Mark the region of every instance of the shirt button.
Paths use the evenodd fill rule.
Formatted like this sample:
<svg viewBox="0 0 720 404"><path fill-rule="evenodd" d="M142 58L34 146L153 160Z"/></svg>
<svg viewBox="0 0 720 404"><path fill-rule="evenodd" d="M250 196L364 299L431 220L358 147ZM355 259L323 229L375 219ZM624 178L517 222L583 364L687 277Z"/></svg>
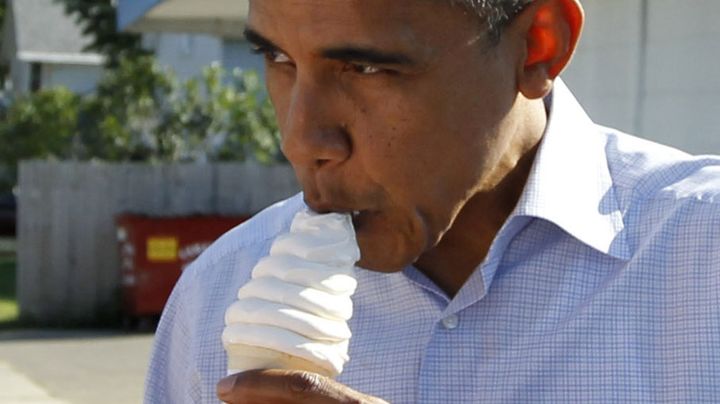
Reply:
<svg viewBox="0 0 720 404"><path fill-rule="evenodd" d="M451 330L457 328L459 323L459 318L456 314L452 314L442 319L442 323L445 328Z"/></svg>

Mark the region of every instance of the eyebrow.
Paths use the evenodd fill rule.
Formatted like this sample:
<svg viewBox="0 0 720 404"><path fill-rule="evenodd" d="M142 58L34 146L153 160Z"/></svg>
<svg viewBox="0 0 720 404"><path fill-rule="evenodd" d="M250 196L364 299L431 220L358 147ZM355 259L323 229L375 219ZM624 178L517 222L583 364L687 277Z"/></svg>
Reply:
<svg viewBox="0 0 720 404"><path fill-rule="evenodd" d="M384 65L397 65L408 66L416 64L413 60L404 54L396 52L388 52L366 47L347 45L326 49L321 52L322 56L328 59L349 62L355 62Z"/></svg>
<svg viewBox="0 0 720 404"><path fill-rule="evenodd" d="M271 41L260 34L256 31L250 28L246 28L243 33L243 35L247 41L254 45L258 47L276 50L281 49Z"/></svg>
<svg viewBox="0 0 720 404"><path fill-rule="evenodd" d="M417 64L413 59L403 53L395 52L389 52L363 46L347 45L342 45L325 49L320 52L321 56L327 59L345 62L349 62L388 65L411 66ZM271 41L256 31L247 27L244 31L244 35L247 41L260 48L275 50L281 49Z"/></svg>

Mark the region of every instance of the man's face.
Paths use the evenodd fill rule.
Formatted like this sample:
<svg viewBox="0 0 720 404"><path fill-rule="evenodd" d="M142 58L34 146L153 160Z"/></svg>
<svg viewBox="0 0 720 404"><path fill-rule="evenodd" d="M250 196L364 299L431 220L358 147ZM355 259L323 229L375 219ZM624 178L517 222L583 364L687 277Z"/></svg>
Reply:
<svg viewBox="0 0 720 404"><path fill-rule="evenodd" d="M267 84L282 133L283 150L295 170L309 206L319 211L360 212L353 217L364 268L385 271L400 270L437 244L469 199L481 191L489 191L498 183L497 170L518 143L517 122L512 111L517 95L515 79L517 56L504 41L494 49L487 46L483 26L477 19L441 1L391 0L251 0L247 36L267 58Z"/></svg>

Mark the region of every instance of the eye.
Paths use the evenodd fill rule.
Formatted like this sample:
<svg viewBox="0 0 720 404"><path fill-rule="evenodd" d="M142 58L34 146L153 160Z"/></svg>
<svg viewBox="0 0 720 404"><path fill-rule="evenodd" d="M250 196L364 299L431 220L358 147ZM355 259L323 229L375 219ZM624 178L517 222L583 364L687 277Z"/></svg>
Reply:
<svg viewBox="0 0 720 404"><path fill-rule="evenodd" d="M266 55L267 60L273 63L281 63L279 64L287 63L291 63L291 58L290 60L289 56L282 52L277 50L274 50L267 52Z"/></svg>
<svg viewBox="0 0 720 404"><path fill-rule="evenodd" d="M356 73L366 75L371 75L380 73L386 70L384 69L370 64L358 63L349 63L349 69Z"/></svg>
<svg viewBox="0 0 720 404"><path fill-rule="evenodd" d="M272 49L261 47L257 47L252 50L253 53L262 55L268 63L279 64L286 64L292 62L289 56L283 52L276 49Z"/></svg>

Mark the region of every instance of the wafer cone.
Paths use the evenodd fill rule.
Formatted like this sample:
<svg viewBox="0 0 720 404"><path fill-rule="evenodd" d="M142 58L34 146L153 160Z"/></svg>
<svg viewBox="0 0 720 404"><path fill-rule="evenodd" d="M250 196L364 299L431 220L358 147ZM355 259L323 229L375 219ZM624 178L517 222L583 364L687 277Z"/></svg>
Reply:
<svg viewBox="0 0 720 404"><path fill-rule="evenodd" d="M289 369L309 371L329 377L333 377L337 376L334 372L305 359L297 357L281 352L269 349L253 346L241 344L234 344L226 348L228 359L228 375L254 369Z"/></svg>

